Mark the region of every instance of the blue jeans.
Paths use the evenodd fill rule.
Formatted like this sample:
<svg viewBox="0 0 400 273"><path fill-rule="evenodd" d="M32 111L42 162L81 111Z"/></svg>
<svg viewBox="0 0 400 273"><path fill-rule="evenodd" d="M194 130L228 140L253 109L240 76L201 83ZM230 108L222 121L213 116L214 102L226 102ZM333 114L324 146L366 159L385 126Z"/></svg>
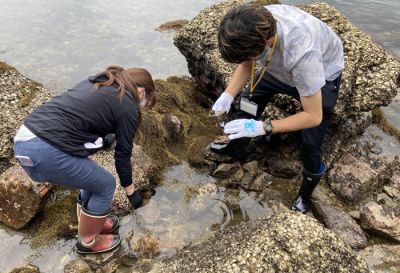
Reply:
<svg viewBox="0 0 400 273"><path fill-rule="evenodd" d="M116 181L113 175L89 158L72 156L59 150L48 144L36 136L35 138L27 141L19 141L14 143L14 152L15 156L25 156L30 158L29 164L20 161L22 167L33 181L40 182L47 182L69 186L74 188L81 189L81 197L85 204L86 209L95 213L105 213L109 211L112 201L116 185Z"/></svg>

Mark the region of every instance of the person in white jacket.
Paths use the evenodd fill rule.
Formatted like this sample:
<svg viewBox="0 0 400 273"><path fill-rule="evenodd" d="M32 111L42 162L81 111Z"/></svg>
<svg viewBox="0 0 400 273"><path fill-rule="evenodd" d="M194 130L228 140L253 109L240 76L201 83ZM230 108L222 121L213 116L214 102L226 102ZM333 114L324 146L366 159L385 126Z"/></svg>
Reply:
<svg viewBox="0 0 400 273"><path fill-rule="evenodd" d="M322 160L322 147L329 121L337 101L344 61L342 42L330 27L318 19L296 7L285 5L268 5L264 7L256 4L245 4L234 8L225 15L221 22L218 37L219 49L223 59L228 62L238 64L230 82L225 90L213 105L212 110L219 112L229 112L234 99L250 79L250 84L240 96L239 110L236 119L226 124L224 130L231 140L247 137L253 137L301 130L302 142L303 180L299 193L290 208L295 211L308 212L310 205L310 197L325 171L325 166ZM269 100L277 93L281 93L289 95L300 101L302 106L302 111L286 118L278 120L267 120L263 122L259 120L260 116ZM255 65L256 61L263 67L259 73L255 73Z"/></svg>

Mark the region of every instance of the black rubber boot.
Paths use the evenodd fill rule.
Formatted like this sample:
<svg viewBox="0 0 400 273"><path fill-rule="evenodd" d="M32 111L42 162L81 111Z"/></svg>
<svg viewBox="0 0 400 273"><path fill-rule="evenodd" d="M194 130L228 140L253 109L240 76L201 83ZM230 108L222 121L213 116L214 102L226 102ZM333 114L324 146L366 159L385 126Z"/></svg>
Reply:
<svg viewBox="0 0 400 273"><path fill-rule="evenodd" d="M298 211L302 213L305 213L309 211L310 207L310 199L315 188L318 184L321 179L321 178L324 173L326 168L324 163L321 163L320 171L321 172L317 174L313 174L304 169L303 172L303 179L299 192L297 196L293 202L291 208L292 211Z"/></svg>

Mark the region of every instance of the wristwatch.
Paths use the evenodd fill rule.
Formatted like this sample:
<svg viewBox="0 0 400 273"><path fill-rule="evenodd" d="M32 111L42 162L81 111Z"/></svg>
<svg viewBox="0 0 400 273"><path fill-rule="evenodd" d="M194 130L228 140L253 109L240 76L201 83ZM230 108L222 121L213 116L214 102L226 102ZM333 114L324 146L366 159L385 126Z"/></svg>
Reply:
<svg viewBox="0 0 400 273"><path fill-rule="evenodd" d="M273 126L271 120L267 120L263 122L263 128L266 134L266 136L268 136L272 135L273 130Z"/></svg>

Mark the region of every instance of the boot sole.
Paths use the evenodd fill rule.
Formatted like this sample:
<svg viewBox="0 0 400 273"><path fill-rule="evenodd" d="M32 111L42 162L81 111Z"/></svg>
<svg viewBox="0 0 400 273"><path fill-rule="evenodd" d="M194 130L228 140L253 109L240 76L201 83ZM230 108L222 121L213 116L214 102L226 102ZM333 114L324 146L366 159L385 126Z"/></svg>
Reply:
<svg viewBox="0 0 400 273"><path fill-rule="evenodd" d="M118 230L120 226L120 221L118 217L117 220L117 221L114 227L107 233L100 232L102 233L99 234L113 234Z"/></svg>
<svg viewBox="0 0 400 273"><path fill-rule="evenodd" d="M99 251L94 251L89 248L83 247L85 246L80 246L81 250L76 245L76 252L79 254L95 254L108 252L113 250L120 246L121 240L121 238L119 238L116 244L113 246L107 249Z"/></svg>

